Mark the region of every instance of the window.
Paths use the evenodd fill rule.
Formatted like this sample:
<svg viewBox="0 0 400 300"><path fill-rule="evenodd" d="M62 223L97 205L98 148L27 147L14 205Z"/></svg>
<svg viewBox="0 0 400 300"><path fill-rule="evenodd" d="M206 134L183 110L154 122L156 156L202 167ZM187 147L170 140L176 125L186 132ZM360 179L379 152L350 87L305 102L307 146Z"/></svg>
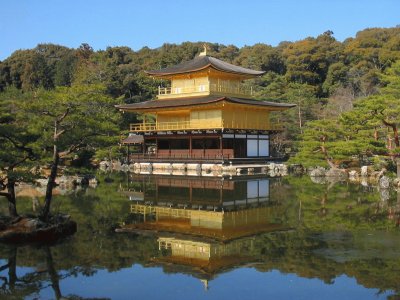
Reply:
<svg viewBox="0 0 400 300"><path fill-rule="evenodd" d="M259 153L259 156L269 156L269 140L259 140L259 145L258 149Z"/></svg>
<svg viewBox="0 0 400 300"><path fill-rule="evenodd" d="M168 140L158 140L158 149L165 150L165 149L169 149L169 144Z"/></svg>
<svg viewBox="0 0 400 300"><path fill-rule="evenodd" d="M247 140L247 156L249 157L253 157L258 156L258 141L256 140Z"/></svg>
<svg viewBox="0 0 400 300"><path fill-rule="evenodd" d="M192 149L204 149L204 141L201 139L192 139Z"/></svg>
<svg viewBox="0 0 400 300"><path fill-rule="evenodd" d="M205 149L217 149L221 148L219 146L219 139L204 139Z"/></svg>
<svg viewBox="0 0 400 300"><path fill-rule="evenodd" d="M171 149L189 149L189 139L171 139L170 142Z"/></svg>
<svg viewBox="0 0 400 300"><path fill-rule="evenodd" d="M233 149L234 147L234 140L232 139L223 139L223 149Z"/></svg>

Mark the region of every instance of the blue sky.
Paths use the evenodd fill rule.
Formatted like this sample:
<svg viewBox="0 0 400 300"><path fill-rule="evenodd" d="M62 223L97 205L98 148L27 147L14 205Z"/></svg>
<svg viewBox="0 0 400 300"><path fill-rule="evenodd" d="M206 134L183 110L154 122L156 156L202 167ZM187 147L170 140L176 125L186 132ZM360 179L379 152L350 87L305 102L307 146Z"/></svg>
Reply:
<svg viewBox="0 0 400 300"><path fill-rule="evenodd" d="M6 59L14 50L33 48L39 43L54 43L76 48L82 43L89 43L95 50L104 49L108 46L130 46L134 51L146 46L153 48L161 46L164 42L173 43L204 41L235 45L240 47L257 43L266 43L274 46L283 41L296 41L310 36L314 37L328 30L332 30L336 38L341 41L348 37L355 36L357 31L370 27L393 27L400 24L400 0L238 0L198 0L194 1L186 0L106 0L0 0L0 60Z"/></svg>

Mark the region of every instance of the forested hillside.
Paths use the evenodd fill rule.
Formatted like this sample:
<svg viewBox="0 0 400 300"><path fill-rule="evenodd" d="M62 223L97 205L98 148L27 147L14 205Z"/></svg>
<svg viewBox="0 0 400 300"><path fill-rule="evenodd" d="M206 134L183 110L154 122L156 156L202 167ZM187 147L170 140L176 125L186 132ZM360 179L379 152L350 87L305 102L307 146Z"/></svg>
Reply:
<svg viewBox="0 0 400 300"><path fill-rule="evenodd" d="M208 54L225 61L253 69L266 71L266 75L246 83L252 85L258 99L296 103L297 107L276 118L286 126L286 131L275 137L275 151L292 155L298 153L294 159L308 165L323 164L337 165L350 157L370 156L376 153L394 157L400 148L397 129L400 119L400 64L395 62L400 59L400 27L366 29L357 33L356 37L340 42L335 39L333 32L327 31L316 37L310 37L294 42L281 42L277 47L261 44L239 48L233 45L227 45L208 43ZM12 94L13 100L46 91L47 95L53 91L73 88L78 91L80 86L98 86L105 95L113 99L113 103L127 103L143 101L154 97L158 86L169 84L147 77L143 71L162 68L191 59L201 51L204 42L186 42L179 45L165 44L156 49L143 48L135 52L127 47L110 47L104 50L94 51L90 45L84 43L77 49L51 44L40 44L35 49L19 50L0 63L0 99L5 102ZM124 131L133 117L125 115L117 124Z"/></svg>

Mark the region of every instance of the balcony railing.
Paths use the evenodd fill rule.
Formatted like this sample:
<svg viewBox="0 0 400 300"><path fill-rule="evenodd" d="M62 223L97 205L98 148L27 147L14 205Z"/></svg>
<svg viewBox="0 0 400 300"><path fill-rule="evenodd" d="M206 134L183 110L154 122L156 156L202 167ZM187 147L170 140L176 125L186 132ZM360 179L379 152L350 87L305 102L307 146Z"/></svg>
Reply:
<svg viewBox="0 0 400 300"><path fill-rule="evenodd" d="M282 130L283 126L280 124L256 123L237 122L233 122L213 121L206 120L204 121L190 121L170 122L148 123L142 123L130 124L130 131L133 132L165 131L184 130L193 130L216 129L243 129L266 130Z"/></svg>
<svg viewBox="0 0 400 300"><path fill-rule="evenodd" d="M175 88L167 87L159 87L158 93L161 98L169 96L177 96L182 95L182 96L190 94L206 94L215 92L216 93L235 95L242 96L253 96L253 91L252 87L247 87L239 85L240 86L228 86L216 84L211 84L209 85L202 85L187 87L173 87Z"/></svg>
<svg viewBox="0 0 400 300"><path fill-rule="evenodd" d="M193 121L181 121L179 122L170 122L148 123L138 123L130 125L130 130L135 132L150 131L158 131L181 130L186 130L207 129L217 129L222 128L222 121L210 121L206 122L202 121L201 122Z"/></svg>

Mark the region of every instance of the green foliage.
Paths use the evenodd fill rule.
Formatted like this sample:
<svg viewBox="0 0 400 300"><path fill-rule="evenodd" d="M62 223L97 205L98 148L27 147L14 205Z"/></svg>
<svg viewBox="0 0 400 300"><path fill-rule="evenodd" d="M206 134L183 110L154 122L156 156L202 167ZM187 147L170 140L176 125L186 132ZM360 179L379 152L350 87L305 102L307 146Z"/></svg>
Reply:
<svg viewBox="0 0 400 300"><path fill-rule="evenodd" d="M352 110L344 112L339 115L339 122L334 118L324 120L310 121L301 138L300 146L300 151L292 161L302 162L306 165L318 165L318 161L335 160L341 160L348 159L354 156L359 157L366 155L397 155L400 151L400 146L398 132L398 127L400 123L400 94L399 90L400 86L400 63L396 62L381 75L382 81L386 85L380 89L380 94L370 96L356 101ZM324 148L325 152L320 150Z"/></svg>
<svg viewBox="0 0 400 300"><path fill-rule="evenodd" d="M90 45L82 44L77 50L53 44L41 44L33 49L17 51L0 63L0 93L11 86L21 89L28 93L42 89L59 91L59 87L77 87L91 85L104 86L103 92L120 103L131 103L149 100L155 97L158 86L168 86L168 82L151 78L145 74L143 70L158 69L189 60L196 56L206 43L210 55L231 63L254 69L267 71L264 76L245 82L253 87L257 99L273 101L297 103L298 107L275 117L274 122L282 123L288 129L281 136L285 145L293 150L299 147L298 141L308 122L323 119L341 118L342 126L350 126L354 136L364 126L363 130L375 130L379 136L379 143L383 142L384 131L389 125L382 125L383 121L396 122L399 82L398 67L392 67L400 57L399 35L400 28L372 28L361 31L355 37L342 42L337 41L331 31L295 42L282 42L276 47L264 44L257 44L240 48L233 45L198 42L186 42L179 45L167 43L156 49L144 48L134 51L128 47L109 47L104 50L94 51ZM126 129L129 123L138 121L133 114L125 114L117 125L121 131ZM343 136L342 143L355 145L344 147L353 149L356 145L355 138L348 139ZM384 107L383 114L373 112ZM102 148L103 155L111 150ZM399 153L398 149L394 148L391 153ZM357 151L346 151L353 154ZM118 152L115 148L112 152Z"/></svg>
<svg viewBox="0 0 400 300"><path fill-rule="evenodd" d="M29 129L41 136L35 143L42 149L42 156L45 161L52 159L53 151L53 145L56 145L61 157L73 156L76 152L85 149L94 152L103 147L113 144L117 144L119 137L118 135L119 131L120 115L113 107L117 102L106 94L106 88L100 85L93 85L81 86L75 85L71 87L59 87L51 91L40 90L35 93L28 99L19 104L30 121Z"/></svg>
<svg viewBox="0 0 400 300"><path fill-rule="evenodd" d="M38 154L38 150L34 143L40 136L34 132L27 129L28 121L18 108L18 104L26 95L14 88L11 88L0 94L0 170L0 174L7 174L8 179L12 177L17 181L22 180L23 172L19 172L17 168L32 166L32 161L36 159ZM27 173L25 177L29 176Z"/></svg>

